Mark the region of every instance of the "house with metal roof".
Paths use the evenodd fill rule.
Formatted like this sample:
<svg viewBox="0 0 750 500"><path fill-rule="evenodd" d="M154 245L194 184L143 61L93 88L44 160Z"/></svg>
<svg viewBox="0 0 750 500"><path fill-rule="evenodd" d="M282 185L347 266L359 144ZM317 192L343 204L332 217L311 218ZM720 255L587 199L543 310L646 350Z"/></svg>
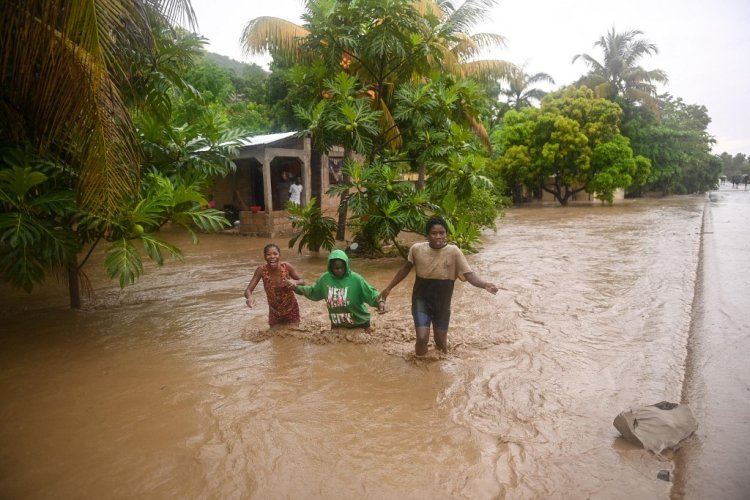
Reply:
<svg viewBox="0 0 750 500"><path fill-rule="evenodd" d="M252 136L244 139L237 155L233 160L238 168L226 177L215 179L211 192L219 209L223 209L231 221L237 225L240 233L250 235L272 237L289 235L293 232L286 208L289 197L289 188L296 178L302 182L301 205L307 205L313 196L324 211L334 214L339 200L326 194L331 184L340 180L340 169L343 162L343 150L335 149L326 156L312 151L310 135L293 132Z"/></svg>

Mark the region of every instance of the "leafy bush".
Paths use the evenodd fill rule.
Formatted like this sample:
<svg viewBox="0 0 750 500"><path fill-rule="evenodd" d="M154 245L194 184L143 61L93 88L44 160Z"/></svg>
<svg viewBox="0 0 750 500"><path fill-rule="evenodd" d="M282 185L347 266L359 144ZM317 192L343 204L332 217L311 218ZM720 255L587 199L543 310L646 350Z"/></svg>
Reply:
<svg viewBox="0 0 750 500"><path fill-rule="evenodd" d="M296 233L290 240L288 245L290 249L298 242L298 252L301 253L304 247L312 251L317 252L322 248L326 250L333 249L335 241L334 235L337 227L337 223L335 219L323 215L321 210L317 203L317 199L313 197L308 205L304 207L290 203L286 207L289 213L289 218Z"/></svg>

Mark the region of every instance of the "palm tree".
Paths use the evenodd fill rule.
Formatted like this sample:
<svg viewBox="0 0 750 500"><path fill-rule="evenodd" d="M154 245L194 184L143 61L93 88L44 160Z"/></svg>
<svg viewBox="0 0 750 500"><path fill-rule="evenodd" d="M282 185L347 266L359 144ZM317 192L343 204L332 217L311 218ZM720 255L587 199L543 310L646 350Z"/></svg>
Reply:
<svg viewBox="0 0 750 500"><path fill-rule="evenodd" d="M543 72L539 72L532 75L525 72L526 64L511 70L509 75L505 80L508 84L507 88L501 86L498 90L499 95L505 96L508 107L517 110L523 107L528 107L532 106L532 101L539 101L548 93L533 85L545 82L555 84L554 79L548 74Z"/></svg>
<svg viewBox="0 0 750 500"><path fill-rule="evenodd" d="M486 20L489 10L497 4L497 0L467 0L456 9L450 0L424 0L416 4L432 6L432 11L438 20L434 30L431 47L438 56L429 58L433 66L447 69L450 73L462 78L470 78L488 84L499 79L507 79L516 68L511 62L495 59L476 59L484 49L504 48L507 40L501 35L493 33L471 33L472 29L477 23ZM488 149L491 147L488 134L483 124L477 120L468 102L463 108L464 120L472 129Z"/></svg>
<svg viewBox="0 0 750 500"><path fill-rule="evenodd" d="M58 0L13 0L0 2L0 110L0 140L14 143L29 142L42 154L51 152L62 157L75 170L78 180L75 189L81 208L106 217L116 212L122 201L136 190L139 151L122 89L129 82L118 59L132 47L147 45L152 41L148 13L151 9L172 22L185 20L195 26L195 17L189 0L97 0L82 2L66 2Z"/></svg>
<svg viewBox="0 0 750 500"><path fill-rule="evenodd" d="M497 0L467 0L456 9L449 0L423 0L415 2L421 13L430 13L438 19L433 31L433 49L441 56L432 60L433 63L439 64L453 74L462 77L471 77L475 79L484 80L507 76L515 66L507 61L492 59L475 59L484 49L504 48L507 40L501 35L493 33L471 33L472 29L477 23L486 20L489 10L497 4Z"/></svg>
<svg viewBox="0 0 750 500"><path fill-rule="evenodd" d="M468 77L490 80L507 76L514 65L502 60L479 60L475 57L484 49L504 46L505 40L502 36L490 33L470 34L471 28L484 18L497 0L467 0L458 9L446 0L381 0L357 3L356 7L343 2L306 0L303 27L279 18L259 17L248 22L241 37L241 43L246 53L252 55L270 52L274 59L295 63L324 59L333 67L339 66L355 76L374 92L377 106L383 114L383 129L388 131L386 138L391 146L400 146L400 136L392 118L390 104L394 89L402 82L422 79L434 71L446 71L460 79ZM467 102L465 119L485 143L489 144L485 128L471 113Z"/></svg>
<svg viewBox="0 0 750 500"><path fill-rule="evenodd" d="M142 266L129 240L137 236L147 247L150 258L160 263L163 247L175 255L177 249L143 233L143 221L156 217L155 202L161 212L168 212L169 192L141 199L139 189L141 151L131 118L130 103L154 110L160 106L152 100L163 98L166 90L143 95L143 89L159 85L144 86L136 67L155 74L154 64L131 64L154 46L155 23L173 25L183 20L194 27L195 17L189 0L90 0L82 3L56 0L13 0L0 3L0 143L10 154L3 153L0 191L3 232L0 238L0 274L4 280L27 290L44 279L46 271L66 270L72 307L80 307L78 253L88 246L90 253L99 241L122 242L119 250L114 242L110 248L107 267L111 276L119 275L121 284L135 280ZM187 217L209 218L211 226L222 227L212 215L197 211ZM127 259L109 259L127 254ZM199 193L188 193L197 200Z"/></svg>
<svg viewBox="0 0 750 500"><path fill-rule="evenodd" d="M574 56L573 62L581 58L589 67L591 71L578 82L594 89L598 97L602 97L612 100L619 96L630 102L636 102L650 106L655 106L656 83L666 84L668 80L665 72L658 69L648 71L637 63L645 56L659 53L656 45L642 38L643 32L639 30L632 30L620 33L616 32L614 26L607 34L595 42L594 46L602 48L603 58L600 62L590 55L585 53Z"/></svg>

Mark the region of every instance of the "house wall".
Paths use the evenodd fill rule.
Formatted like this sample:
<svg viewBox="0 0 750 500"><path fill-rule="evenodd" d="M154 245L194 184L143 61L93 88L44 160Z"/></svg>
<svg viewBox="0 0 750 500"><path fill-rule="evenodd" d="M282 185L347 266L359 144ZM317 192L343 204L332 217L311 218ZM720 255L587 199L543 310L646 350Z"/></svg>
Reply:
<svg viewBox="0 0 750 500"><path fill-rule="evenodd" d="M595 195L584 192L586 191L581 191L569 199L567 203L601 203L601 201L595 198ZM542 195L541 200L536 200L545 203L549 203L554 204L558 203L554 196L550 193L542 190ZM621 201L625 199L625 193L624 189L617 189L613 194L613 202ZM553 185L553 179L550 177L550 184Z"/></svg>
<svg viewBox="0 0 750 500"><path fill-rule="evenodd" d="M253 205L262 204L262 179L261 166L257 161L250 159L235 160L237 167L236 171L223 178L217 176L209 188L209 193L213 195L218 209L225 211L232 224L237 219L238 211L247 210ZM234 215L229 217L229 212Z"/></svg>
<svg viewBox="0 0 750 500"><path fill-rule="evenodd" d="M581 191L569 199L569 203L601 203L601 200L596 199L594 194L591 194ZM622 189L617 189L613 194L613 202L620 201L625 199L625 191ZM553 195L545 191L542 198L542 202L550 202L557 203Z"/></svg>
<svg viewBox="0 0 750 500"><path fill-rule="evenodd" d="M242 147L235 161L238 170L225 178L216 178L208 193L213 194L219 209L223 209L232 223L239 221L239 233L264 237L292 235L293 231L285 206L289 196L288 189L295 177L300 177L303 185L302 204L306 205L314 195L324 214L336 218L340 198L326 194L329 188L336 180L335 167L341 168L344 154L343 148L334 148L326 155L317 156L311 151L309 137L286 137L275 142ZM250 209L254 206L261 207L256 213Z"/></svg>
<svg viewBox="0 0 750 500"><path fill-rule="evenodd" d="M242 211L239 213L240 227L240 233L251 236L271 237L286 236L291 236L293 233L292 225L288 218L288 212L284 209L283 211L263 212L263 211L255 213L250 211Z"/></svg>

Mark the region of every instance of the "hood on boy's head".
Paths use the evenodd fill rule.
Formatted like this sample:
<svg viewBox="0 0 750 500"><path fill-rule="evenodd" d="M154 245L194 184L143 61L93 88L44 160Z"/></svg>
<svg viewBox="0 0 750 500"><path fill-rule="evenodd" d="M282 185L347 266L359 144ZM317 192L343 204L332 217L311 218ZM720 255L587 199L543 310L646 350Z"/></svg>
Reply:
<svg viewBox="0 0 750 500"><path fill-rule="evenodd" d="M349 258L347 254L342 250L336 249L329 254L328 259L327 268L329 272L332 272L332 260L336 259L344 261L346 268L346 275L350 274L350 267Z"/></svg>

